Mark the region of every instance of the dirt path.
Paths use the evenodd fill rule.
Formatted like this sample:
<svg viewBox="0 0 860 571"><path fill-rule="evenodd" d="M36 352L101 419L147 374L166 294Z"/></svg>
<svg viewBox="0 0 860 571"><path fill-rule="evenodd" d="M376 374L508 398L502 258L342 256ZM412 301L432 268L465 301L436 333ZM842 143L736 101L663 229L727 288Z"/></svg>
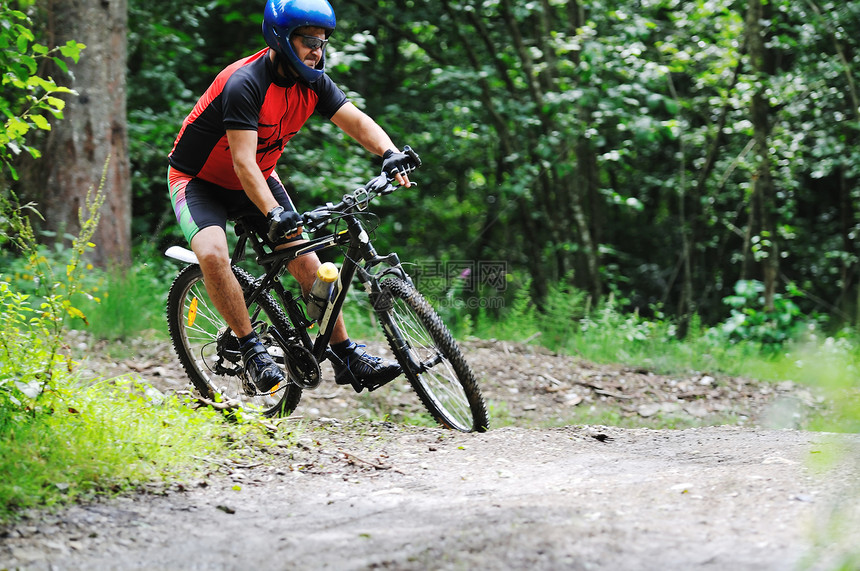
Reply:
<svg viewBox="0 0 860 571"><path fill-rule="evenodd" d="M776 388L740 380L716 380L701 374L687 379L662 378L645 372L599 367L513 345L506 348L474 345L469 353L490 398L514 425L477 435L356 418L356 404L368 414L381 405L406 415L410 406L398 389L369 399L332 391L303 400L303 422L287 422L278 442L248 453L243 461L213 463L206 479L155 494L141 494L70 508L55 515L36 513L0 536L0 568L49 569L676 569L831 569L860 544L860 437L756 428L778 402L779 418L797 418L799 408L784 403L818 402L795 386ZM707 422L709 415L729 415L748 426L690 428L682 430L627 429L571 423L583 406L615 408L620 418L636 415L642 422L658 413ZM132 364L166 391L174 374L168 361L151 355L135 357ZM844 524L835 530L828 526L841 518ZM566 426L546 428L560 419ZM341 399L354 405L345 411Z"/></svg>
<svg viewBox="0 0 860 571"><path fill-rule="evenodd" d="M855 464L818 474L808 466L831 445L831 437L803 432L718 428L660 431L598 427L539 430L504 428L481 435L459 435L433 428L410 428L383 423L329 423L316 423L300 437L299 446L260 452L256 462L220 466L202 483L161 496L143 495L72 508L57 516L17 527L4 540L0 567L43 569L452 569L793 569L806 560L816 569L828 569L848 547L860 541L856 485L851 496L847 485L859 481ZM817 531L824 534L830 511L837 506L854 517L854 536L828 536L824 549L813 549ZM859 447L858 438L841 438L841 442Z"/></svg>

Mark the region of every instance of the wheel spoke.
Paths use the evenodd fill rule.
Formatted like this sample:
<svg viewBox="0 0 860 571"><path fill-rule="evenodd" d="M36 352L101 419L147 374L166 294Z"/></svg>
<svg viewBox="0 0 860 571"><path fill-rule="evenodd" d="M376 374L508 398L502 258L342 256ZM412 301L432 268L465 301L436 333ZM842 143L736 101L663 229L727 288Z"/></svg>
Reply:
<svg viewBox="0 0 860 571"><path fill-rule="evenodd" d="M463 359L452 337L433 310L413 288L401 280L386 280L393 303L388 312L388 318L393 326L388 331L393 351L406 361L407 376L428 409L441 423L463 431L484 430L487 423L484 403L470 370Z"/></svg>

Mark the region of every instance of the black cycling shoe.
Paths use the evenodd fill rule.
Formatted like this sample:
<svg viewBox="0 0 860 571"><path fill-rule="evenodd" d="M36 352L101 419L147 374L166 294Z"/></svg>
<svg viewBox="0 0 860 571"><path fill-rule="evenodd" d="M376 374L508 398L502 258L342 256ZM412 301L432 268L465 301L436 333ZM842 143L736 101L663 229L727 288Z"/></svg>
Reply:
<svg viewBox="0 0 860 571"><path fill-rule="evenodd" d="M256 388L259 393L268 393L274 387L285 380L285 375L282 369L276 364L263 345L258 342L252 342L242 346L242 357L246 373L249 378Z"/></svg>
<svg viewBox="0 0 860 571"><path fill-rule="evenodd" d="M338 352L337 356L343 361L343 365L333 361L333 367L335 371L335 379L338 384L352 384L358 393L363 387L371 391L395 379L403 371L397 362L369 355L361 349L364 345L358 345L353 343L346 351ZM353 382L352 377L357 381L358 386Z"/></svg>

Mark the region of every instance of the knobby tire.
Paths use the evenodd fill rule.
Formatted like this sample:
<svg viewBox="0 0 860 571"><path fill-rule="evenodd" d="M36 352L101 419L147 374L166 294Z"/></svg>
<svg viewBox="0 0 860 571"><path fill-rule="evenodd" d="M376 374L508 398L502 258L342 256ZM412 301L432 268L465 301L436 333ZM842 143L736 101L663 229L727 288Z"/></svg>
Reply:
<svg viewBox="0 0 860 571"><path fill-rule="evenodd" d="M433 308L412 285L398 278L388 278L382 282L377 308L387 339L405 374L424 405L437 422L443 426L465 432L482 432L487 430L489 425L486 405L471 369L465 360L455 340Z"/></svg>

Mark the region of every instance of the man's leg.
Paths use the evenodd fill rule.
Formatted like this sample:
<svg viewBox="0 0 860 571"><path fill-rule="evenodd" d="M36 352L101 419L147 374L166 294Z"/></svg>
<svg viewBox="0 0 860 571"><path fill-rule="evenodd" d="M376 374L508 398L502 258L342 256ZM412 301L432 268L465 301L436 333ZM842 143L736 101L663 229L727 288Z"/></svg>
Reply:
<svg viewBox="0 0 860 571"><path fill-rule="evenodd" d="M201 230L192 238L191 247L199 261L208 295L218 311L238 338L245 337L253 331L241 287L234 275L231 268L225 231L218 226L211 226Z"/></svg>
<svg viewBox="0 0 860 571"><path fill-rule="evenodd" d="M191 246L199 261L208 295L218 311L238 338L245 368L252 381L260 392L267 392L286 379L282 370L272 359L253 330L241 287L231 269L225 232L220 226L209 226L199 231L191 240Z"/></svg>

